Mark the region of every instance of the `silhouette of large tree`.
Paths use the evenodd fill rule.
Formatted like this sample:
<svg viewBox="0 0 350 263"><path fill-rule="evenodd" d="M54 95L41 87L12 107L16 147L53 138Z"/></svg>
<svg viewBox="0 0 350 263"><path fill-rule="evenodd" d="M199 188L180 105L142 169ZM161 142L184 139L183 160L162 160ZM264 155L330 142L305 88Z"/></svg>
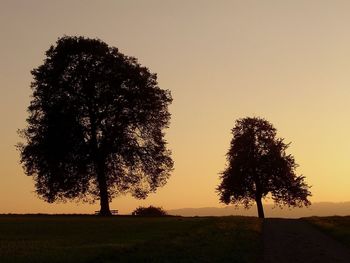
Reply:
<svg viewBox="0 0 350 263"><path fill-rule="evenodd" d="M296 164L293 156L285 153L289 145L284 143L283 139L276 137L276 129L267 120L260 118L244 118L236 121L236 125L232 130L233 138L227 156L228 167L220 174L221 182L217 189L220 197L220 201L226 204L232 203L237 205L242 204L248 209L255 201L257 205L259 218L264 218L264 214L262 200L270 193L273 200L277 205L300 206L304 205L308 206L311 202L307 199L311 194L309 191L309 187L304 181L304 176L296 176Z"/></svg>
<svg viewBox="0 0 350 263"><path fill-rule="evenodd" d="M34 78L32 85L33 95L29 108L28 127L20 132L26 142L18 144L21 155L21 160L26 174L34 177L37 194L45 200L51 202L69 199L77 199L87 201L100 200L100 215L110 215L109 203L117 194L130 193L137 198L143 198L160 186L165 184L173 165L164 137L163 129L168 127L170 116L168 105L172 102L171 92L158 88L156 75L140 65L135 58L123 55L114 47L110 47L99 39L90 39L82 37L70 37L66 36L59 39L46 53L46 58L43 64L31 72Z"/></svg>

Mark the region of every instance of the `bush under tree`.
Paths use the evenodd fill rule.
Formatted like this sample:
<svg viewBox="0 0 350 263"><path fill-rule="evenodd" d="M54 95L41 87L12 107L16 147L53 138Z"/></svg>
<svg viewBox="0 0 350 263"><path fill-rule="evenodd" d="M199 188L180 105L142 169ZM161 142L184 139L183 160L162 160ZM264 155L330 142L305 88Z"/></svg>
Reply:
<svg viewBox="0 0 350 263"><path fill-rule="evenodd" d="M165 210L164 210L160 207L148 206L150 207L139 207L135 209L132 213L132 215L137 216L166 216L167 214Z"/></svg>

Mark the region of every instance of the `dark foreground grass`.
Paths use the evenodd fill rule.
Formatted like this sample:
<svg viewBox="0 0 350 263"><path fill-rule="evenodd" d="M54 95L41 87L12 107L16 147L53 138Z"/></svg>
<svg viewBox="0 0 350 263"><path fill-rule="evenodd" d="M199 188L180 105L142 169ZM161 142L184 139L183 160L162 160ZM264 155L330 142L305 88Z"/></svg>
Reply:
<svg viewBox="0 0 350 263"><path fill-rule="evenodd" d="M304 221L305 220L312 224L324 232L332 236L344 244L349 248L350 248L350 216L333 216L329 217L314 217L304 218Z"/></svg>
<svg viewBox="0 0 350 263"><path fill-rule="evenodd" d="M94 216L0 216L0 262L91 262L257 262L262 254L261 223L258 218L242 217L197 217L193 218L175 217L144 218L117 216L109 218L101 218Z"/></svg>

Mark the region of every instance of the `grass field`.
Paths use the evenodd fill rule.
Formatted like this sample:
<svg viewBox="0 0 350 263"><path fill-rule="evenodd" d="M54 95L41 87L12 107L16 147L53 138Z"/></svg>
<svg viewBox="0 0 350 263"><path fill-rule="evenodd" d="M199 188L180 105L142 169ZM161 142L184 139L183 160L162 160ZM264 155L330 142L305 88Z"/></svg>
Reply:
<svg viewBox="0 0 350 263"><path fill-rule="evenodd" d="M349 248L350 248L350 216L334 216L330 217L314 217L304 218L304 220L306 220L327 234L331 235L332 236L344 244Z"/></svg>
<svg viewBox="0 0 350 263"><path fill-rule="evenodd" d="M142 218L138 217L116 216L109 218L100 218L96 216L29 216L1 215L0 220L0 262L88 262L256 262L262 254L261 222L258 218L242 217L200 217L196 218L174 217Z"/></svg>

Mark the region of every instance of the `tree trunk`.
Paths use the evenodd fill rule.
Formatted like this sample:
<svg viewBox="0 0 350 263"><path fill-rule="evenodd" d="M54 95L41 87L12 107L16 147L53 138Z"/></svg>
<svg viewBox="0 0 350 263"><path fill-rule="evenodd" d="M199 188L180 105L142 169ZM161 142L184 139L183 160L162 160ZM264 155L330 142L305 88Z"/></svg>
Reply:
<svg viewBox="0 0 350 263"><path fill-rule="evenodd" d="M110 216L112 215L110 211L109 204L108 192L106 179L105 172L104 162L101 160L99 160L98 163L98 171L97 171L99 191L100 199L100 211L99 215L104 216Z"/></svg>
<svg viewBox="0 0 350 263"><path fill-rule="evenodd" d="M257 197L256 200L258 213L258 217L260 218L264 218L264 212L262 202L261 197Z"/></svg>
<svg viewBox="0 0 350 263"><path fill-rule="evenodd" d="M97 130L95 122L96 120L95 116L93 111L90 111L91 133L91 145L93 150L95 166L97 175L97 179L99 191L100 203L100 210L99 215L104 216L110 216L112 215L110 211L107 185L105 171L105 158L102 156L98 146L97 135Z"/></svg>
<svg viewBox="0 0 350 263"><path fill-rule="evenodd" d="M110 211L109 202L108 198L107 187L101 187L101 184L100 186L100 210L99 215L104 216L110 216L112 215Z"/></svg>

